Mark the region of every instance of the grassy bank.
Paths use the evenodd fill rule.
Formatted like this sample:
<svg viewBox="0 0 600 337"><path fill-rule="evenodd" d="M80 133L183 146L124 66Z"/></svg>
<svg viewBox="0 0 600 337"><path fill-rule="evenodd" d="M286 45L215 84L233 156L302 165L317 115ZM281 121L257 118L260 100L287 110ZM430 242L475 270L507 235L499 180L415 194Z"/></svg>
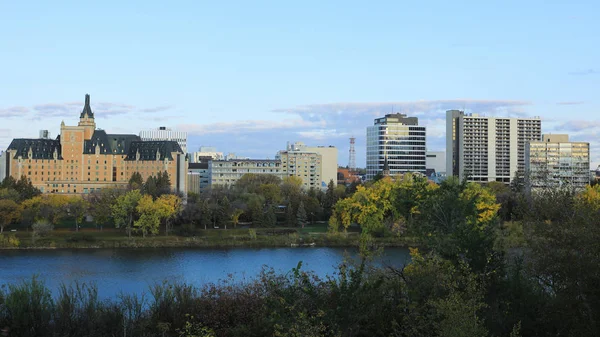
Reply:
<svg viewBox="0 0 600 337"><path fill-rule="evenodd" d="M48 249L71 248L127 248L192 247L202 248L221 247L280 247L303 246L340 247L358 246L359 240L359 232L353 232L334 234L327 233L325 226L319 225L302 228L288 228L226 229L219 229L197 230L191 235L182 235L172 234L168 236L162 235L144 237L134 236L129 239L123 231L112 229L101 230L93 228L84 228L77 232L70 229L60 228L43 237L33 237L31 231L20 231L4 234L5 238L12 236L19 240L17 244L0 244L0 249ZM387 237L376 239L376 244L387 246L405 246L413 244L412 240L405 238Z"/></svg>

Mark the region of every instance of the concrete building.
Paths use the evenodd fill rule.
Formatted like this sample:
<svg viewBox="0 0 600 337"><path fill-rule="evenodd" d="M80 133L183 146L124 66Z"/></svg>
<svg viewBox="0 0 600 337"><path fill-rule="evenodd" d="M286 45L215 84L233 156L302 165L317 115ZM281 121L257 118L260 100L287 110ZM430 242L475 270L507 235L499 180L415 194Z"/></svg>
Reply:
<svg viewBox="0 0 600 337"><path fill-rule="evenodd" d="M60 135L55 139L13 139L6 152L6 174L18 180L22 176L27 177L35 187L46 193L83 194L110 187L125 187L134 172L139 172L144 180L161 172L165 171L169 174L172 190L185 193L186 176L185 155L176 141L142 141L137 135L125 134L108 134L103 130L97 129L90 103L90 96L86 95L83 109L77 126L69 126L62 122L60 128Z"/></svg>
<svg viewBox="0 0 600 337"><path fill-rule="evenodd" d="M446 117L446 175L451 176L456 176L462 179L466 176L468 181L481 182L489 182L494 181L510 183L517 172L522 175L525 169L525 148L528 141L541 141L541 121L540 117L528 118L505 118L480 116L476 114L466 114L462 111L456 110L448 110Z"/></svg>
<svg viewBox="0 0 600 337"><path fill-rule="evenodd" d="M47 130L40 130L39 133L39 138L42 139L50 139L51 137L51 133Z"/></svg>
<svg viewBox="0 0 600 337"><path fill-rule="evenodd" d="M158 128L150 130L144 130L140 132L140 137L142 141L176 141L181 148L184 154L187 154L187 132L173 130L166 127L162 126Z"/></svg>
<svg viewBox="0 0 600 337"><path fill-rule="evenodd" d="M426 127L418 125L418 118L414 117L408 117L404 114L397 113L395 114L389 114L384 117L378 118L374 120L374 125L367 128L367 180L370 180L378 174L383 172L385 163L387 162L390 175L394 175L411 172L426 173Z"/></svg>
<svg viewBox="0 0 600 337"><path fill-rule="evenodd" d="M569 187L577 189L582 189L590 183L589 173L590 167L589 142L570 142L567 134L551 134L549 135L543 135L542 141L531 141L527 143L525 154L525 183L528 190L532 190L549 187Z"/></svg>
<svg viewBox="0 0 600 337"><path fill-rule="evenodd" d="M326 188L331 180L337 183L338 155L338 151L336 147L330 146L308 146L301 142L288 143L285 151L280 151L276 157L282 159L284 170L290 175L295 175L303 179L305 187L309 188L314 187ZM314 166L314 168L304 173L304 169L309 169Z"/></svg>
<svg viewBox="0 0 600 337"><path fill-rule="evenodd" d="M211 147L201 146L198 151L189 153L189 157L190 163L196 163L207 162L211 160L224 160L225 158L223 152L218 152L215 147Z"/></svg>
<svg viewBox="0 0 600 337"><path fill-rule="evenodd" d="M0 184L6 177L6 170L8 157L5 151L0 150Z"/></svg>
<svg viewBox="0 0 600 337"><path fill-rule="evenodd" d="M434 171L437 174L445 174L446 170L446 156L444 151L426 151L426 169Z"/></svg>
<svg viewBox="0 0 600 337"><path fill-rule="evenodd" d="M276 159L280 160L284 171L289 176L295 176L301 178L304 185L302 186L308 189L313 188L322 188L322 180L321 176L322 166L322 157L320 154L312 152L296 151L281 151L277 154Z"/></svg>
<svg viewBox="0 0 600 337"><path fill-rule="evenodd" d="M187 184L187 188L188 192L192 192L198 194L204 190L210 187L210 180L208 166L208 162L204 162L202 163L189 163L188 166L187 178L188 178Z"/></svg>
<svg viewBox="0 0 600 337"><path fill-rule="evenodd" d="M252 159L235 159L233 160L213 160L208 162L208 173L211 186L232 186L244 175L249 173L258 174L265 174L274 175L282 179L287 175L283 168L280 160L272 160L266 159L262 160Z"/></svg>

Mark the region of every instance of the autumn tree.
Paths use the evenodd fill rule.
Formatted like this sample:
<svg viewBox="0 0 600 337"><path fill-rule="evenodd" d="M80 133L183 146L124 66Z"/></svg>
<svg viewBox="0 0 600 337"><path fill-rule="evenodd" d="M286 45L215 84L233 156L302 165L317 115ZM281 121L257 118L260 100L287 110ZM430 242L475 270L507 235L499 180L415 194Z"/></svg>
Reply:
<svg viewBox="0 0 600 337"><path fill-rule="evenodd" d="M157 198L155 202L157 208L159 213L159 219L165 223L165 235L168 235L169 231L171 230L173 218L180 212L181 208L181 200L178 196L171 194L165 194Z"/></svg>
<svg viewBox="0 0 600 337"><path fill-rule="evenodd" d="M119 196L116 201L111 207L112 216L115 222L116 228L125 227L126 230L129 237L131 237L131 232L132 228L135 218L137 206L142 196L139 190L133 190Z"/></svg>
<svg viewBox="0 0 600 337"><path fill-rule="evenodd" d="M138 230L142 232L142 236L145 238L148 233L153 235L158 234L159 230L160 223L161 211L158 205L153 199L151 195L143 195L139 200L135 208L139 215L138 219L134 221L134 227Z"/></svg>
<svg viewBox="0 0 600 337"><path fill-rule="evenodd" d="M20 207L15 201L7 199L2 199L0 202L0 234L3 233L4 228L20 218Z"/></svg>
<svg viewBox="0 0 600 337"><path fill-rule="evenodd" d="M99 191L95 191L89 194L84 198L88 201L89 211L93 218L95 223L102 229L104 225L110 223L113 219L112 214L113 216L112 208L114 204L116 204L118 198L126 193L126 190L114 188L106 188Z"/></svg>

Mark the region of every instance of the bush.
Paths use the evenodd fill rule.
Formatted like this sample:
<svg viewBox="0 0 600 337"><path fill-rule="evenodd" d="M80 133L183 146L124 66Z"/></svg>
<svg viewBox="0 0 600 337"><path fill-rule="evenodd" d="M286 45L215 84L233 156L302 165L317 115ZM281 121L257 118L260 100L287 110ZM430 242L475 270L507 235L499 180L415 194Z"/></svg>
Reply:
<svg viewBox="0 0 600 337"><path fill-rule="evenodd" d="M53 231L54 227L55 226L48 221L46 220L37 220L32 226L32 228L34 235L45 236L49 234Z"/></svg>
<svg viewBox="0 0 600 337"><path fill-rule="evenodd" d="M8 235L0 234L0 247L8 248L13 247L17 247L21 244L20 243L19 239L14 235Z"/></svg>

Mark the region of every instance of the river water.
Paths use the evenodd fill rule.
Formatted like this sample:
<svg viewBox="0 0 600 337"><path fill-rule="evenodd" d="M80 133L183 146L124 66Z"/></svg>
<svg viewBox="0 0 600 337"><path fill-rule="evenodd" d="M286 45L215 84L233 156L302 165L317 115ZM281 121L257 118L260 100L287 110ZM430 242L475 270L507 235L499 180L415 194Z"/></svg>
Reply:
<svg viewBox="0 0 600 337"><path fill-rule="evenodd" d="M116 297L119 293L136 294L148 293L149 286L162 281L177 281L199 286L225 279L232 275L235 280L249 280L257 276L265 265L281 273L288 272L302 260L302 270L310 270L320 277L334 274L337 265L347 259L355 259L358 253L355 249L308 247L302 248L225 249L112 249L44 250L0 250L0 285L31 279L32 275L38 275L54 292L62 282L68 284L76 280L87 283L93 282L98 286L99 296L104 299ZM407 248L387 248L382 255L375 260L377 264L401 267L410 260Z"/></svg>

